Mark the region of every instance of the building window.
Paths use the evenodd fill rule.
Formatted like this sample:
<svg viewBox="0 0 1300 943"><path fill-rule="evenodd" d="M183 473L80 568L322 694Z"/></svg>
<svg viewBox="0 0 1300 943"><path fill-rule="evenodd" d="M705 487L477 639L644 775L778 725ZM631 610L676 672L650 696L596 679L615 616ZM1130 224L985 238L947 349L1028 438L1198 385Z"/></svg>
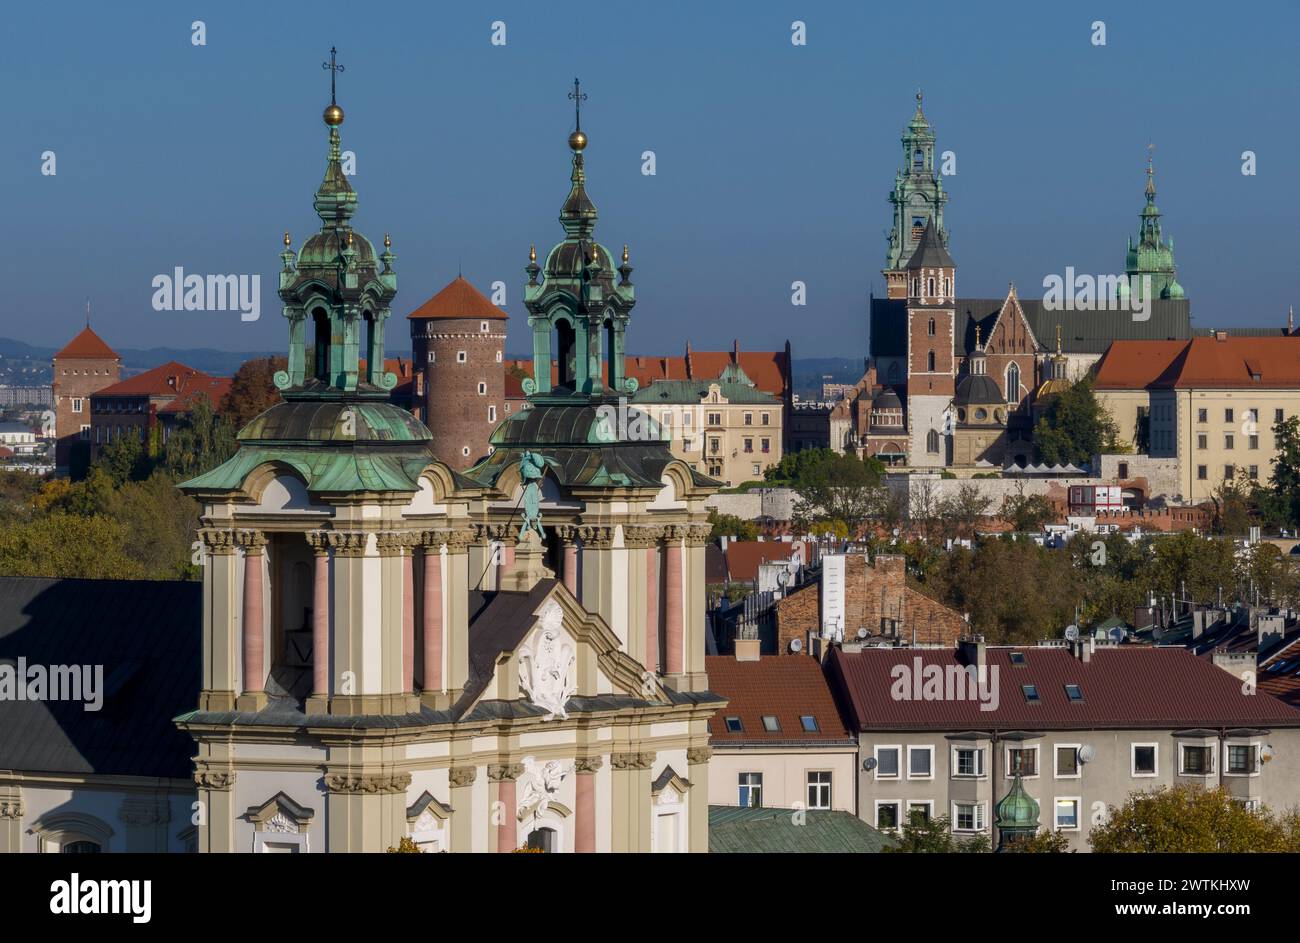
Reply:
<svg viewBox="0 0 1300 943"><path fill-rule="evenodd" d="M1258 750L1256 745L1228 744L1227 749L1227 766L1226 771L1228 775L1255 775L1258 771Z"/></svg>
<svg viewBox="0 0 1300 943"><path fill-rule="evenodd" d="M762 783L763 777L761 773L751 772L739 773L739 789L738 804L742 807L757 808L762 806Z"/></svg>
<svg viewBox="0 0 1300 943"><path fill-rule="evenodd" d="M1214 750L1212 746L1206 745L1180 745L1180 751L1179 774L1187 776L1203 776L1212 774L1214 770Z"/></svg>
<svg viewBox="0 0 1300 943"><path fill-rule="evenodd" d="M83 399L79 397L74 397L72 400L72 413L81 413L83 410Z"/></svg>
<svg viewBox="0 0 1300 943"><path fill-rule="evenodd" d="M1225 450L1231 450L1234 446L1234 436L1231 434L1225 434L1224 439L1224 446Z"/></svg>
<svg viewBox="0 0 1300 943"><path fill-rule="evenodd" d="M1083 702L1083 695L1079 684L1065 684L1065 690L1068 700L1072 703Z"/></svg>
<svg viewBox="0 0 1300 943"><path fill-rule="evenodd" d="M934 748L930 746L909 746L907 750L908 756L908 779L933 779L933 756Z"/></svg>
<svg viewBox="0 0 1300 943"><path fill-rule="evenodd" d="M1258 450L1259 446L1259 437L1257 434L1248 436L1248 449Z"/></svg>
<svg viewBox="0 0 1300 943"><path fill-rule="evenodd" d="M489 322L482 320L480 328L481 333L487 333L489 330Z"/></svg>
<svg viewBox="0 0 1300 943"><path fill-rule="evenodd" d="M810 809L827 810L831 809L831 795L832 775L831 771L817 771L807 773L807 807Z"/></svg>
<svg viewBox="0 0 1300 943"><path fill-rule="evenodd" d="M457 351L457 363L467 363L467 355L466 351Z"/></svg>
<svg viewBox="0 0 1300 943"><path fill-rule="evenodd" d="M1198 422L1204 423L1208 421L1208 409L1198 409Z"/></svg>
<svg viewBox="0 0 1300 943"><path fill-rule="evenodd" d="M1006 755L1006 778L1012 778L1018 773L1024 778L1036 778L1038 774L1038 746L1008 749Z"/></svg>
<svg viewBox="0 0 1300 943"><path fill-rule="evenodd" d="M1248 475L1250 480L1254 481L1258 480L1258 476L1259 472L1258 465L1250 465L1248 468Z"/></svg>
<svg viewBox="0 0 1300 943"><path fill-rule="evenodd" d="M1118 465L1117 477L1121 479L1127 479L1129 476L1127 462L1120 462Z"/></svg>
<svg viewBox="0 0 1300 943"><path fill-rule="evenodd" d="M1197 449L1204 450L1208 448L1208 438L1207 434L1202 433L1197 435Z"/></svg>
<svg viewBox="0 0 1300 943"><path fill-rule="evenodd" d="M875 779L898 779L900 775L899 765L901 750L901 746L895 745L876 746L874 755L876 760Z"/></svg>
<svg viewBox="0 0 1300 943"><path fill-rule="evenodd" d="M495 359L497 363L502 363L503 359L502 351L499 350L495 352Z"/></svg>
<svg viewBox="0 0 1300 943"><path fill-rule="evenodd" d="M934 372L936 369L936 356L934 350L927 353L927 368L929 372Z"/></svg>
<svg viewBox="0 0 1300 943"><path fill-rule="evenodd" d="M974 803L954 802L952 810L952 826L955 831L970 832L982 831L985 827L985 807L983 803Z"/></svg>
<svg viewBox="0 0 1300 943"><path fill-rule="evenodd" d="M875 811L875 827L880 830L896 830L899 825L899 803L895 801L888 801L876 800Z"/></svg>
<svg viewBox="0 0 1300 943"><path fill-rule="evenodd" d="M1284 410L1279 408L1280 409L1275 409L1275 423L1279 423L1283 422L1285 417Z"/></svg>
<svg viewBox="0 0 1300 943"><path fill-rule="evenodd" d="M1153 743L1136 743L1131 745L1131 776L1136 777L1153 777L1157 775L1158 765L1158 745Z"/></svg>
<svg viewBox="0 0 1300 943"><path fill-rule="evenodd" d="M756 463L751 465L751 473L756 479L761 473L761 468L759 464Z"/></svg>
<svg viewBox="0 0 1300 943"><path fill-rule="evenodd" d="M1078 756L1079 744L1055 745L1055 778L1078 778L1080 774Z"/></svg>
<svg viewBox="0 0 1300 943"><path fill-rule="evenodd" d="M496 406L491 404L488 408L488 422L495 422L497 418Z"/></svg>
<svg viewBox="0 0 1300 943"><path fill-rule="evenodd" d="M934 318L930 318L928 322L928 335L932 336L936 336L936 322Z"/></svg>
<svg viewBox="0 0 1300 943"><path fill-rule="evenodd" d="M1054 829L1059 830L1079 830L1079 814L1080 797L1071 797L1063 798L1059 797L1054 799Z"/></svg>
<svg viewBox="0 0 1300 943"><path fill-rule="evenodd" d="M770 453L770 440L766 438L760 439L760 447L762 453Z"/></svg>
<svg viewBox="0 0 1300 943"><path fill-rule="evenodd" d="M762 719L763 727L766 732L779 732L781 728L777 717L773 715L763 715Z"/></svg>
<svg viewBox="0 0 1300 943"><path fill-rule="evenodd" d="M1231 408L1225 408L1224 413L1224 421L1230 423L1234 421L1234 410Z"/></svg>
<svg viewBox="0 0 1300 943"><path fill-rule="evenodd" d="M91 425L80 425L80 437L84 440L89 441L90 437L90 431Z"/></svg>
<svg viewBox="0 0 1300 943"><path fill-rule="evenodd" d="M1035 704L1040 702L1040 696L1036 684L1024 684L1022 687L1022 692L1026 702L1030 704Z"/></svg>
<svg viewBox="0 0 1300 943"><path fill-rule="evenodd" d="M939 453L939 437L936 430L931 429L927 434L926 443L926 448L928 453L935 454Z"/></svg>
<svg viewBox="0 0 1300 943"><path fill-rule="evenodd" d="M985 765L984 760L984 749L978 748L956 747L953 751L953 776L958 777L980 777L984 776Z"/></svg>
<svg viewBox="0 0 1300 943"><path fill-rule="evenodd" d="M809 715L800 715L800 722L803 732L808 733L815 733L819 732L819 726L815 716Z"/></svg>
<svg viewBox="0 0 1300 943"><path fill-rule="evenodd" d="M930 297L935 295L935 280L933 277L929 277L927 285L928 289L927 293Z"/></svg>
<svg viewBox="0 0 1300 943"><path fill-rule="evenodd" d="M470 454L470 450L468 446L464 446L462 449L462 455L467 458Z"/></svg>
<svg viewBox="0 0 1300 943"><path fill-rule="evenodd" d="M765 426L770 425L770 414L766 412L761 414L761 424Z"/></svg>
<svg viewBox="0 0 1300 943"><path fill-rule="evenodd" d="M708 425L713 426L718 426L722 425L721 413L708 413Z"/></svg>
<svg viewBox="0 0 1300 943"><path fill-rule="evenodd" d="M1224 476L1225 480L1233 480L1235 473L1235 466L1231 464L1227 464L1225 467Z"/></svg>
<svg viewBox="0 0 1300 943"><path fill-rule="evenodd" d="M1207 480L1208 476L1208 470L1206 465L1197 465L1197 476L1198 480Z"/></svg>
<svg viewBox="0 0 1300 943"><path fill-rule="evenodd" d="M910 823L919 824L927 823L931 820L933 813L933 800L912 800L908 802L908 817Z"/></svg>
<svg viewBox="0 0 1300 943"><path fill-rule="evenodd" d="M487 389L487 384L484 382L479 382L477 386L477 391L479 395L486 395Z"/></svg>
<svg viewBox="0 0 1300 943"><path fill-rule="evenodd" d="M753 438L745 438L744 441L743 451L746 453L753 453Z"/></svg>
<svg viewBox="0 0 1300 943"><path fill-rule="evenodd" d="M753 414L750 412L745 412L744 415L744 419L743 421L745 426L753 426Z"/></svg>

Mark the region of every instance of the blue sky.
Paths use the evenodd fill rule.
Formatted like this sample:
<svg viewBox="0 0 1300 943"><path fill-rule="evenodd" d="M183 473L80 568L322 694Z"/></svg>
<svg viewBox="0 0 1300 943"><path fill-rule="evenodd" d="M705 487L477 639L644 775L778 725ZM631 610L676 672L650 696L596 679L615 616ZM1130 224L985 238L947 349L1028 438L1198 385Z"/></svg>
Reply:
<svg viewBox="0 0 1300 943"><path fill-rule="evenodd" d="M1297 103L1296 9L1288 3L1252 3L1248 16L1203 3L799 3L288 3L26 4L6 10L6 127L0 158L7 187L0 336L58 345L79 328L89 296L96 328L115 346L211 346L234 350L281 349L287 336L273 291L284 229L299 243L318 224L310 200L324 169L328 47L339 46L343 145L357 154L358 228L377 243L390 231L400 279L394 314L401 318L462 270L478 286L505 281L514 352L526 348L521 292L529 243L543 251L562 236L556 217L567 190L570 83L577 74L585 87L589 190L601 213L596 235L614 250L629 242L639 298L628 340L633 354L731 346L774 349L790 337L797 356L865 356L867 293L881 290L889 192L919 85L942 149L958 154L946 216L961 294L1039 293L1046 273L1120 271L1127 235L1137 232L1147 142L1154 140L1159 202L1198 326L1282 324L1296 295ZM262 273L262 319L244 324L235 313L153 312L151 278L179 266L193 273ZM790 306L790 283L807 283L807 307ZM1241 151L1257 152L1258 175L1241 175ZM492 20L506 22L507 46L490 45ZM807 46L791 45L791 21L807 23ZM207 46L191 46L191 21L205 21ZM1090 44L1092 21L1106 22L1107 46ZM57 176L40 174L43 151L57 153ZM656 176L641 174L643 150L656 152Z"/></svg>

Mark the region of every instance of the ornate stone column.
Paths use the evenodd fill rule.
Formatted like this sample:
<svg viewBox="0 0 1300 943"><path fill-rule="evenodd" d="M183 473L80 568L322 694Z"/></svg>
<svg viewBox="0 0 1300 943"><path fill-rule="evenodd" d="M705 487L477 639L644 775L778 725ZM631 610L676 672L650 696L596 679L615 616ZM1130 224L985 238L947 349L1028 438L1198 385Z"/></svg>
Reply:
<svg viewBox="0 0 1300 943"><path fill-rule="evenodd" d="M672 525L666 528L665 569L665 639L664 672L669 675L681 675L684 669L683 650L683 630L684 618L681 540L685 535L682 525Z"/></svg>
<svg viewBox="0 0 1300 943"><path fill-rule="evenodd" d="M363 768L328 772L324 777L328 805L327 850L331 852L382 852L398 845L406 830L406 794L412 780L410 772L368 771Z"/></svg>
<svg viewBox="0 0 1300 943"><path fill-rule="evenodd" d="M598 756L593 757L579 757L575 763L576 778L575 787L575 853L596 853L596 775L604 761Z"/></svg>
<svg viewBox="0 0 1300 943"><path fill-rule="evenodd" d="M414 594L414 551L419 537L415 535L404 535L402 554L402 692L413 693L415 689L414 677L415 655Z"/></svg>
<svg viewBox="0 0 1300 943"><path fill-rule="evenodd" d="M306 535L314 556L313 611L312 629L313 649L313 677L312 696L326 699L329 694L329 667L330 659L329 636L330 612L329 585L329 545L328 534L322 530Z"/></svg>
<svg viewBox="0 0 1300 943"><path fill-rule="evenodd" d="M695 746L687 749L688 771L687 777L691 783L688 799L688 848L691 853L708 853L708 785L709 762L714 751L708 746Z"/></svg>
<svg viewBox="0 0 1300 943"><path fill-rule="evenodd" d="M22 830L21 825L25 810L21 789L17 784L0 786L0 853L21 853Z"/></svg>
<svg viewBox="0 0 1300 943"><path fill-rule="evenodd" d="M613 819L612 826L612 852L650 852L651 804L649 772L655 759L654 752L616 752L611 754Z"/></svg>
<svg viewBox="0 0 1300 943"><path fill-rule="evenodd" d="M600 615L613 627L615 623L613 612L616 602L613 597L613 579L612 550L615 537L615 526L606 524L583 524L578 527L578 535L582 544L582 573L580 598L585 608ZM619 599L617 603L625 604L625 600Z"/></svg>
<svg viewBox="0 0 1300 943"><path fill-rule="evenodd" d="M198 826L198 849L200 853L230 853L236 851L234 844L234 826L236 813L233 805L236 770L219 762L198 761L193 776L199 799L204 805L206 813Z"/></svg>
<svg viewBox="0 0 1300 943"><path fill-rule="evenodd" d="M258 711L267 703L264 688L266 675L265 647L263 561L267 538L261 531L247 530L238 532L237 539L244 552L243 594L242 603L242 664L243 674L242 693L237 705L240 710Z"/></svg>
<svg viewBox="0 0 1300 943"><path fill-rule="evenodd" d="M445 662L447 666L444 684L447 690L447 707L463 689L467 681L468 671L468 592L471 588L468 549L474 537L471 530L453 530L446 532L445 541L447 550L449 618L444 633Z"/></svg>
<svg viewBox="0 0 1300 943"><path fill-rule="evenodd" d="M450 798L452 809L450 844L450 851L467 853L473 851L473 828L475 820L473 812L473 785L477 777L477 770L474 765L454 766L449 769Z"/></svg>
<svg viewBox="0 0 1300 943"><path fill-rule="evenodd" d="M516 780L524 771L523 764L496 764L488 766L488 776L490 783L495 784L496 800L501 805L493 807L492 820L496 830L496 852L501 853L509 853L518 849L517 822L518 809L516 789Z"/></svg>
<svg viewBox="0 0 1300 943"><path fill-rule="evenodd" d="M623 544L627 551L627 629L626 652L640 662L651 672L657 672L658 639L657 635L658 611L656 569L652 565L651 556L663 534L663 527L653 525L623 525Z"/></svg>
<svg viewBox="0 0 1300 943"><path fill-rule="evenodd" d="M423 659L422 670L422 687L426 693L435 694L441 691L443 686L443 622L441 548L445 540L441 531L427 531L422 534L423 588L422 624Z"/></svg>
<svg viewBox="0 0 1300 943"><path fill-rule="evenodd" d="M228 529L204 527L197 533L207 552L203 570L203 632L202 683L198 705L201 710L233 711L238 696L236 674L240 659L240 639L235 630L242 592L236 578L238 553L234 532Z"/></svg>
<svg viewBox="0 0 1300 943"><path fill-rule="evenodd" d="M580 587L578 577L578 562L579 558L577 542L578 530L577 525L565 524L556 527L556 531L563 543L563 557L562 576L564 584L571 594L581 602Z"/></svg>

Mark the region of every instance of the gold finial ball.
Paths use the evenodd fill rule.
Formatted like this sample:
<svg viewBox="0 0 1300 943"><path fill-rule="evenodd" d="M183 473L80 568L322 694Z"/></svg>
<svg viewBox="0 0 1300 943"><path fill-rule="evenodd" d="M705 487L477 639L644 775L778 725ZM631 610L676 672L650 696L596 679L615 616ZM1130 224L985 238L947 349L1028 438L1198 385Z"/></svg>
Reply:
<svg viewBox="0 0 1300 943"><path fill-rule="evenodd" d="M323 117L325 124L331 127L336 127L342 124L344 120L344 113L341 107L333 103L324 110Z"/></svg>
<svg viewBox="0 0 1300 943"><path fill-rule="evenodd" d="M391 247L392 243L390 234L385 233L384 240L384 244L386 249Z"/></svg>
<svg viewBox="0 0 1300 943"><path fill-rule="evenodd" d="M536 262L536 253L535 244L531 244L529 252L529 258L530 262Z"/></svg>
<svg viewBox="0 0 1300 943"><path fill-rule="evenodd" d="M581 131L576 129L569 137L568 142L571 149L575 151L583 151L587 145L587 136Z"/></svg>
<svg viewBox="0 0 1300 943"><path fill-rule="evenodd" d="M283 243L287 249L291 244L291 239L289 231L285 231L283 237Z"/></svg>
<svg viewBox="0 0 1300 943"><path fill-rule="evenodd" d="M629 260L629 252L628 245L624 244L623 248L622 257L622 263L627 264Z"/></svg>

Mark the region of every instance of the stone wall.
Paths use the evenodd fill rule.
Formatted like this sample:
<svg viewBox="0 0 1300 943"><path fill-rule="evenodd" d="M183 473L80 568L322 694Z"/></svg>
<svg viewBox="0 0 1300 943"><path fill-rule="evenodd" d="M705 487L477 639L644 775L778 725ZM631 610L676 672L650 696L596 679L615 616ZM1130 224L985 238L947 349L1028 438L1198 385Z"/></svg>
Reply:
<svg viewBox="0 0 1300 943"><path fill-rule="evenodd" d="M762 517L768 517L778 521L788 521L792 518L794 499L794 490L789 488L764 488L754 489L744 493L724 494L715 494L706 499L705 507L715 509L721 514L733 515L746 520L752 520Z"/></svg>

